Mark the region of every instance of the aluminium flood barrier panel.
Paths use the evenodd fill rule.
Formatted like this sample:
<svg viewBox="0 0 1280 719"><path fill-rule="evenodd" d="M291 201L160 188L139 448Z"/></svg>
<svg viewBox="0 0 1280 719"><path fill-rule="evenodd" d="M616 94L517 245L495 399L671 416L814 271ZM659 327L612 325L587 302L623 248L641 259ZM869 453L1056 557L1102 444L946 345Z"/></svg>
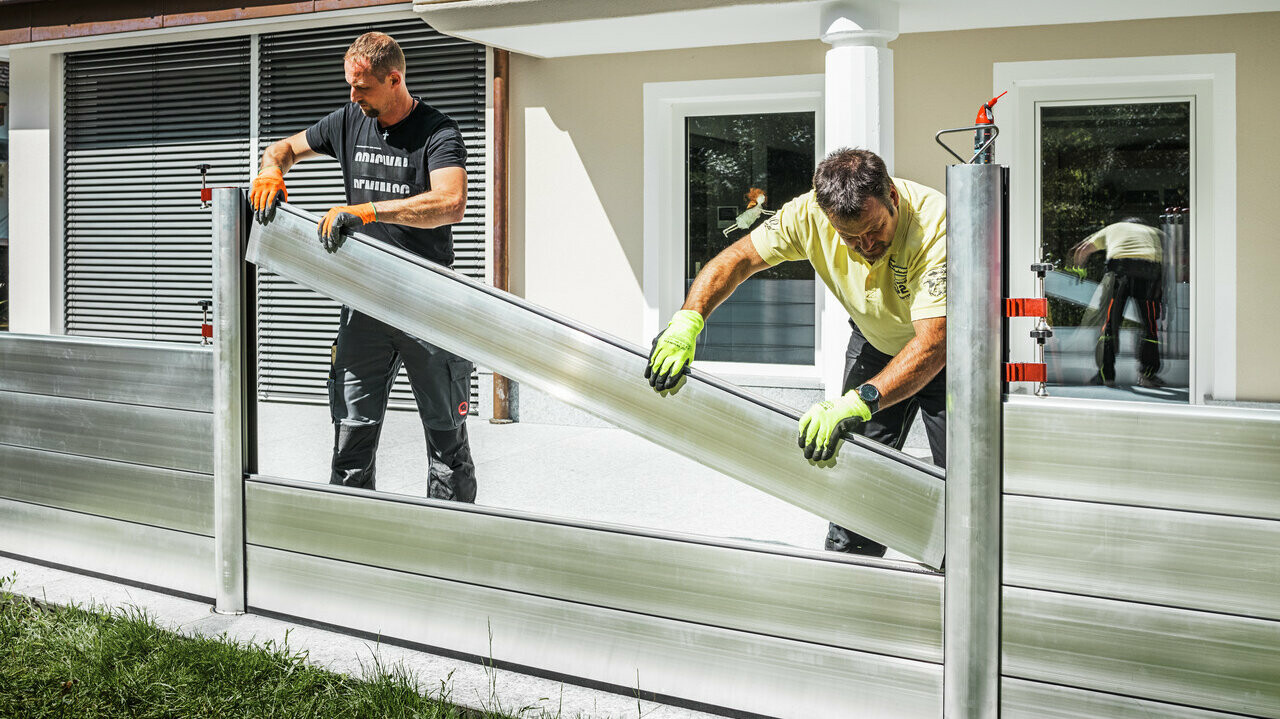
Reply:
<svg viewBox="0 0 1280 719"><path fill-rule="evenodd" d="M944 550L943 481L937 468L861 437L846 441L836 461L820 465L806 460L795 446L798 413L693 370L681 386L661 397L641 378L649 355L644 349L594 331L387 244L355 234L335 253L327 254L316 240L317 217L284 203L266 227L255 223L250 232L248 261L521 382L816 515L855 530L932 567L941 567Z"/></svg>

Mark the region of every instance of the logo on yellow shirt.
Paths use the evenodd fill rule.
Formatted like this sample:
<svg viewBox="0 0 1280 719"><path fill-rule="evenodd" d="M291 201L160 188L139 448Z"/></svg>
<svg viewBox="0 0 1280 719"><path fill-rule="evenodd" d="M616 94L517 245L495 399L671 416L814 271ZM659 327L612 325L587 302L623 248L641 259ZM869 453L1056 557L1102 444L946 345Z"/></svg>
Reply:
<svg viewBox="0 0 1280 719"><path fill-rule="evenodd" d="M893 274L893 281L895 292L898 298L906 300L910 295L910 291L906 288L907 268L895 262L895 257L891 256L888 260L888 264Z"/></svg>
<svg viewBox="0 0 1280 719"><path fill-rule="evenodd" d="M938 298L945 297L947 284L947 275L945 267L936 267L925 272L921 279L921 285L931 297Z"/></svg>

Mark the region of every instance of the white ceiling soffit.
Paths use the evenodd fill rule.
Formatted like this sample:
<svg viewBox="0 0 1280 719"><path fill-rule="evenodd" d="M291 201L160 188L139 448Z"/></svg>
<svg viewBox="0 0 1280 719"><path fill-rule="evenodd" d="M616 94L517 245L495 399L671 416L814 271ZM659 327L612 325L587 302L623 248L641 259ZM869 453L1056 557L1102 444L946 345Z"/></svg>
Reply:
<svg viewBox="0 0 1280 719"><path fill-rule="evenodd" d="M747 0L414 0L414 9L437 30L461 38L538 57L555 57L813 39L818 38L821 8L831 0L773 0L766 2ZM900 33L908 33L1000 27L1098 22L1156 18L1280 11L1279 0L1072 0L900 0Z"/></svg>
<svg viewBox="0 0 1280 719"><path fill-rule="evenodd" d="M744 2L740 0L480 0L437 1L415 0L414 8L434 28L443 33L537 57L556 57L811 39L816 37L823 0L775 0L771 2Z"/></svg>

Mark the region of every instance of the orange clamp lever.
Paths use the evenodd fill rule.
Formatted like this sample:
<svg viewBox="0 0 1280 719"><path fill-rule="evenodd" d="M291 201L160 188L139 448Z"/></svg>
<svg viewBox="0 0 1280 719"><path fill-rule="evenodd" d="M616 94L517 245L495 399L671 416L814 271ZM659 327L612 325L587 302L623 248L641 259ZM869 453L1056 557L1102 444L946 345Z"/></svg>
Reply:
<svg viewBox="0 0 1280 719"><path fill-rule="evenodd" d="M1005 300L1005 311L1007 317L1047 317L1048 309L1047 298L1011 298Z"/></svg>
<svg viewBox="0 0 1280 719"><path fill-rule="evenodd" d="M1005 368L1005 382L1047 382L1047 366L1043 363L1006 363Z"/></svg>

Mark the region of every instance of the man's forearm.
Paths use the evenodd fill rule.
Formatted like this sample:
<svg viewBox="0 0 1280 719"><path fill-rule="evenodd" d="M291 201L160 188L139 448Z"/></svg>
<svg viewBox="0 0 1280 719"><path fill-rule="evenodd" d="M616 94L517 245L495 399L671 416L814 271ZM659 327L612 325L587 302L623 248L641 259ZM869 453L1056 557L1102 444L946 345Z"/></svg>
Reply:
<svg viewBox="0 0 1280 719"><path fill-rule="evenodd" d="M922 390L944 368L946 360L946 343L945 320L931 327L925 332L917 331L917 335L888 363L884 369L869 381L879 390L881 397L879 405L881 409L905 400Z"/></svg>
<svg viewBox="0 0 1280 719"><path fill-rule="evenodd" d="M432 190L411 197L395 200L378 200L374 204L378 222L382 222L420 228L433 228L457 223L463 219L465 208L465 195Z"/></svg>
<svg viewBox="0 0 1280 719"><path fill-rule="evenodd" d="M298 161L288 140L281 140L267 147L263 152L260 165L260 170L273 166L278 167L282 174L287 173L293 165Z"/></svg>

